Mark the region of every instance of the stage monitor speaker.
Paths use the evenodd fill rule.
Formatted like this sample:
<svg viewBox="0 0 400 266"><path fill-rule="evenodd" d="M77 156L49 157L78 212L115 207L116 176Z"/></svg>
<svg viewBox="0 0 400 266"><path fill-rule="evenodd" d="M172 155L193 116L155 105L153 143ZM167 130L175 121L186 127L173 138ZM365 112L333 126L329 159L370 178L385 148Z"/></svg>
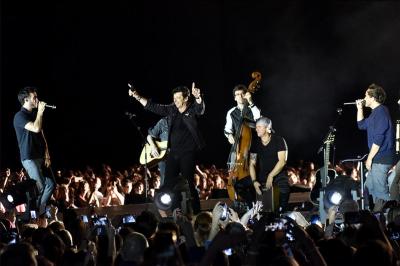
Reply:
<svg viewBox="0 0 400 266"><path fill-rule="evenodd" d="M273 186L273 188L268 190L264 189L263 188L263 193L261 196L257 196L257 200L261 200L263 205L263 206L262 210L266 212L274 212L278 210L279 206L279 187L277 186Z"/></svg>

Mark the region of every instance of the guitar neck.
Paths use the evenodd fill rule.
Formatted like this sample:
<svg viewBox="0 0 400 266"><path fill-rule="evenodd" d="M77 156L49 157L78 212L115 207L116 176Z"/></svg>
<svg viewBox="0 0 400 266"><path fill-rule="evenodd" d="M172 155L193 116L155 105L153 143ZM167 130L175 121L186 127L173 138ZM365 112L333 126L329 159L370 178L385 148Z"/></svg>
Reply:
<svg viewBox="0 0 400 266"><path fill-rule="evenodd" d="M330 145L331 144L327 143L325 148L324 155L324 166L322 178L322 184L324 188L327 184L327 181L328 172L329 164L330 146Z"/></svg>

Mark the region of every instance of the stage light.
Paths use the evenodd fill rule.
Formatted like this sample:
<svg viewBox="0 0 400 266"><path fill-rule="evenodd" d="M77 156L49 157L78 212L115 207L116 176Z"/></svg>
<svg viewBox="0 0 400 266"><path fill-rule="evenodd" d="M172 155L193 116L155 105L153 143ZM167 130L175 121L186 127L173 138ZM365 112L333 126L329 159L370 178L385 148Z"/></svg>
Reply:
<svg viewBox="0 0 400 266"><path fill-rule="evenodd" d="M171 192L161 191L162 192L158 192L155 196L154 201L158 209L163 210L165 211L170 209L172 206L173 199L173 195Z"/></svg>
<svg viewBox="0 0 400 266"><path fill-rule="evenodd" d="M12 202L14 201L12 195L7 195L7 199L10 203L14 203Z"/></svg>
<svg viewBox="0 0 400 266"><path fill-rule="evenodd" d="M161 203L165 205L170 204L170 203L172 200L170 195L168 194L162 194L162 196L160 198Z"/></svg>
<svg viewBox="0 0 400 266"><path fill-rule="evenodd" d="M335 191L335 193L334 191L330 197L330 202L335 205L339 205L340 204L343 197L342 196L339 192Z"/></svg>
<svg viewBox="0 0 400 266"><path fill-rule="evenodd" d="M339 206L343 201L348 200L352 200L353 198L352 191L359 191L359 183L346 176L342 175L337 177L330 182L325 189L324 198L324 208L327 212L330 207L335 206Z"/></svg>

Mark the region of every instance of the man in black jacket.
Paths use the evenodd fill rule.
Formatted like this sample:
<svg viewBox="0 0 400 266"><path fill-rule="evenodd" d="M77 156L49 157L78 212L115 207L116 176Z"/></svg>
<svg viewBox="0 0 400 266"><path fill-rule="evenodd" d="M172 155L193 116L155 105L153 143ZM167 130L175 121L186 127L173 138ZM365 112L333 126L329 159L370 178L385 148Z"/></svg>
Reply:
<svg viewBox="0 0 400 266"><path fill-rule="evenodd" d="M196 100L192 103L189 102L190 92L188 88L184 86L179 86L172 91L174 104L165 105L154 103L142 97L134 90L129 90L129 95L133 97L143 105L145 109L162 116L168 117L169 125L169 141L168 146L170 150L166 163L165 182L162 189L173 190L178 181L179 173L183 177L187 179L190 189L192 200L192 206L194 214L200 213L200 203L198 193L195 187L194 181L195 161L196 152L204 147L204 142L199 132L198 128L197 117L204 114L205 105L200 93L200 89L196 88L194 82L192 85L192 94Z"/></svg>

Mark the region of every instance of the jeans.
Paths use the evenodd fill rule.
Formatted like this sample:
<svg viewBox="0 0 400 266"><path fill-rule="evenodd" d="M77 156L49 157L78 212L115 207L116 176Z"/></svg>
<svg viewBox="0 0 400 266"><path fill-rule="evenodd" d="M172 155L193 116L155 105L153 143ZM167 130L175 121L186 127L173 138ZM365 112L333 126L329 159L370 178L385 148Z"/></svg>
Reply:
<svg viewBox="0 0 400 266"><path fill-rule="evenodd" d="M365 185L368 189L369 192L372 196L374 201L378 200L376 199L381 199L386 201L390 200L389 192L388 179L388 172L391 168L393 166L386 164L373 163L369 172L366 180Z"/></svg>
<svg viewBox="0 0 400 266"><path fill-rule="evenodd" d="M159 169L160 173L160 185L161 187L164 183L165 179L165 174L166 162L164 161L160 161L158 164Z"/></svg>
<svg viewBox="0 0 400 266"><path fill-rule="evenodd" d="M400 199L400 189L399 185L400 177L400 161L398 161L394 169L390 174L388 178L389 191L391 200L395 200L399 201Z"/></svg>
<svg viewBox="0 0 400 266"><path fill-rule="evenodd" d="M44 213L46 205L52 194L54 189L54 183L52 179L47 177L44 177L41 166L45 163L43 159L35 159L33 160L25 160L21 162L23 166L27 172L30 178L36 180L36 182L39 193L37 200L37 206L39 209L39 214Z"/></svg>

